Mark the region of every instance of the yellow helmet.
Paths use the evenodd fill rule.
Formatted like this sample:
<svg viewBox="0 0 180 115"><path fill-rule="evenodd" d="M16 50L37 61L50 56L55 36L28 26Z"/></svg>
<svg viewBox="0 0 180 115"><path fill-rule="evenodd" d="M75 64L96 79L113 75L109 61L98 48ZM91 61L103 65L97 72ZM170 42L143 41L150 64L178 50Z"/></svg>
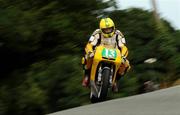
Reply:
<svg viewBox="0 0 180 115"><path fill-rule="evenodd" d="M99 24L99 26L103 35L105 38L112 37L114 35L115 31L115 26L113 20L110 18L105 18L101 19L101 20Z"/></svg>

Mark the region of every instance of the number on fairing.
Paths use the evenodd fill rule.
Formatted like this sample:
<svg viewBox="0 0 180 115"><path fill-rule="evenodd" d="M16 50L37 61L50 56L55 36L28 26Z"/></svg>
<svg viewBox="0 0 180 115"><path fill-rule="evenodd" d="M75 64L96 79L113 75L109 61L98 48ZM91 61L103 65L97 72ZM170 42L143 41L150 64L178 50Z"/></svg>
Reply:
<svg viewBox="0 0 180 115"><path fill-rule="evenodd" d="M104 48L102 52L102 57L114 59L116 59L117 55L116 50L110 49L108 49Z"/></svg>

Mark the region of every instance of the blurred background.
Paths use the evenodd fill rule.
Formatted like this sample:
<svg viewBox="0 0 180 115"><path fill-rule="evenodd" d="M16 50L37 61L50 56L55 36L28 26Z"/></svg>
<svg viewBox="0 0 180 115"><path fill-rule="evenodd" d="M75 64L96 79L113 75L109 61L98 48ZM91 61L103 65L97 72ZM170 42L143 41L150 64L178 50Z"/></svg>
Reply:
<svg viewBox="0 0 180 115"><path fill-rule="evenodd" d="M81 57L83 56L84 48L91 34L98 26L99 21L102 16L110 16L114 21L117 29L121 30L125 36L129 50L129 58L132 68L119 82L120 93L116 94L109 94L107 99L119 98L143 93L180 84L180 55L180 11L178 7L180 1L176 0L91 0L7 0L0 0L0 115L41 115L74 107L89 104L89 89L83 88L81 85L83 74L81 62Z"/></svg>

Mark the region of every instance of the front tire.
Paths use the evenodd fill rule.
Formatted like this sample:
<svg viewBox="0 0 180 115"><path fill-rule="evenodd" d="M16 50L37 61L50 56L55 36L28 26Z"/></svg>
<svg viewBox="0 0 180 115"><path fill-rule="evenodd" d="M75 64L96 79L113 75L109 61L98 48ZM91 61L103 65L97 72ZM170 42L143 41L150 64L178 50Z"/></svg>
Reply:
<svg viewBox="0 0 180 115"><path fill-rule="evenodd" d="M111 72L109 68L104 68L102 72L102 81L101 85L99 89L98 98L102 101L104 101L106 99L108 91L109 85L110 72Z"/></svg>
<svg viewBox="0 0 180 115"><path fill-rule="evenodd" d="M91 103L97 103L99 101L97 97L96 97L92 94L90 94L90 97Z"/></svg>

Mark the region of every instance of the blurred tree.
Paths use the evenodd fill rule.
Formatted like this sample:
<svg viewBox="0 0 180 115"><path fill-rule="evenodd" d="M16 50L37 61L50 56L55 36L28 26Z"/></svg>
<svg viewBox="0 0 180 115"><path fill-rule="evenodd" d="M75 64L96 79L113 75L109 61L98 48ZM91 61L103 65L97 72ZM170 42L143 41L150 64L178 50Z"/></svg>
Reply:
<svg viewBox="0 0 180 115"><path fill-rule="evenodd" d="M178 53L177 48L178 50L177 43L177 34L175 39L174 37L175 31L168 22L162 19L160 20L162 24L160 28L156 26L156 22L153 17L153 13L151 12L138 9L134 8L136 9L130 9L123 11L116 11L112 12L110 16L115 20L116 26L119 29L124 33L127 41L127 45L129 48L129 58L133 68L134 73L138 78L139 84L138 84L140 88L145 81L152 80L158 83L170 81L173 81L178 78L178 77L173 66L178 65L179 60L176 57ZM158 61L152 64L146 64L143 62L147 59L152 58L152 57L156 58L157 60ZM176 60L177 61L172 61L172 60Z"/></svg>
<svg viewBox="0 0 180 115"><path fill-rule="evenodd" d="M38 115L80 105L86 101L88 97L82 96L86 94L80 85L80 82L82 74L81 68L79 64L80 60L79 58L84 46L87 41L89 36L94 28L96 28L97 16L104 12L103 9L110 7L109 2L104 2L101 0L67 0L63 1L55 0L42 0L36 1L30 0L26 1L20 0L0 0L0 51L1 55L0 60L0 71L1 77L0 94L2 94L0 97L0 113L5 114L23 115L28 114ZM72 97L73 95L78 95L73 99ZM77 85L76 90L72 89ZM83 92L82 93L77 94L77 92ZM85 101L82 101L83 97ZM65 105L62 103L68 103Z"/></svg>

